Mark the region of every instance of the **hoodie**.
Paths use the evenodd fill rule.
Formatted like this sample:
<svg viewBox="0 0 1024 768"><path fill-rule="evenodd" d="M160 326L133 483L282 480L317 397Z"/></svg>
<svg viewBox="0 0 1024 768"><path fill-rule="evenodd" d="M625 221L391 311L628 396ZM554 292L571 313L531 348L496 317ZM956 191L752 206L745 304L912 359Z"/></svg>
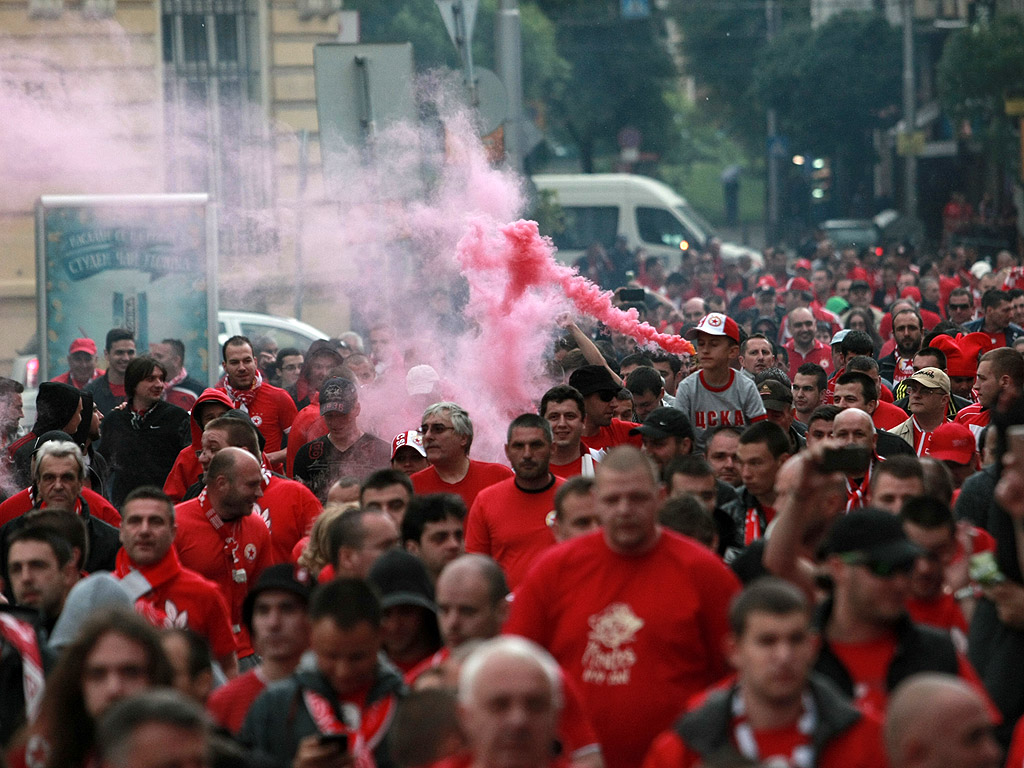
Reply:
<svg viewBox="0 0 1024 768"><path fill-rule="evenodd" d="M19 488L27 488L31 481L31 458L39 436L52 431L64 431L66 425L72 420L82 400L82 393L71 385L58 382L43 382L39 387L36 403L37 417L33 430L7 448L13 460Z"/></svg>
<svg viewBox="0 0 1024 768"><path fill-rule="evenodd" d="M200 394L190 413L191 444L180 451L163 487L164 492L177 504L182 501L188 488L201 478L202 468L197 458L201 450L201 443L203 430L199 420L205 405L213 402L221 404L233 410L233 402L224 390L208 388Z"/></svg>
<svg viewBox="0 0 1024 768"><path fill-rule="evenodd" d="M311 344L305 356L303 365L296 383L286 390L296 403L297 410L301 410L310 404L310 399L318 391L310 387L309 380L313 360L317 357L328 356L332 357L332 368L344 364L344 359L329 340L315 340Z"/></svg>

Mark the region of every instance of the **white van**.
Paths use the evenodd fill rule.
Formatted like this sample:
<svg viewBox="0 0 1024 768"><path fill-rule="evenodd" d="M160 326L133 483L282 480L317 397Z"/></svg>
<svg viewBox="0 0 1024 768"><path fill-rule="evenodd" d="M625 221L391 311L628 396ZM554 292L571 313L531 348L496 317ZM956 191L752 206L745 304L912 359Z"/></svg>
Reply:
<svg viewBox="0 0 1024 768"><path fill-rule="evenodd" d="M714 227L667 185L648 177L628 174L540 174L531 177L538 190L556 193L554 200L564 212L565 228L561 233L542 232L551 236L558 250L557 256L560 261L571 264L595 241L609 247L618 235L624 235L630 248L643 247L649 255L664 256L669 269L679 266L681 254L692 248L703 249L711 238L715 236ZM732 245L723 246L723 252L743 252L760 262L760 255L750 249Z"/></svg>

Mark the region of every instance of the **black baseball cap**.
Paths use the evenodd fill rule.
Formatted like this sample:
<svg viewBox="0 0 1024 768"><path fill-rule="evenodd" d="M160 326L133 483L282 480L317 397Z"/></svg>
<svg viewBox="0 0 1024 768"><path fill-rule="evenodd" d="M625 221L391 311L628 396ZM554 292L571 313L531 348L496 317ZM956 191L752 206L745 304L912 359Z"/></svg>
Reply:
<svg viewBox="0 0 1024 768"><path fill-rule="evenodd" d="M786 412L792 405L793 401L792 390L781 382L774 379L765 379L758 387L758 391L762 399L765 409Z"/></svg>
<svg viewBox="0 0 1024 768"><path fill-rule="evenodd" d="M862 560L894 567L910 563L922 554L922 550L908 539L899 517L883 510L872 508L865 508L852 511L836 520L827 537L824 549L827 554L844 555L858 555Z"/></svg>
<svg viewBox="0 0 1024 768"><path fill-rule="evenodd" d="M267 567L261 573L256 583L245 597L242 608L242 620L244 625L251 629L252 616L256 599L261 593L269 591L284 591L296 595L307 605L314 587L316 586L316 580L306 568L288 563L283 563Z"/></svg>
<svg viewBox="0 0 1024 768"><path fill-rule="evenodd" d="M609 370L603 366L597 365L585 365L572 372L569 379L569 385L575 388L585 397L597 393L606 391L616 393L621 389L621 385L615 382Z"/></svg>
<svg viewBox="0 0 1024 768"><path fill-rule="evenodd" d="M351 412L357 402L358 396L355 384L349 380L341 377L335 377L325 381L321 387L319 395L320 411L322 415L332 412L347 414Z"/></svg>
<svg viewBox="0 0 1024 768"><path fill-rule="evenodd" d="M685 438L694 439L694 433L688 417L681 410L671 407L660 407L653 410L644 420L642 425L632 428L628 434L633 435L639 434L655 439L663 439L669 437Z"/></svg>

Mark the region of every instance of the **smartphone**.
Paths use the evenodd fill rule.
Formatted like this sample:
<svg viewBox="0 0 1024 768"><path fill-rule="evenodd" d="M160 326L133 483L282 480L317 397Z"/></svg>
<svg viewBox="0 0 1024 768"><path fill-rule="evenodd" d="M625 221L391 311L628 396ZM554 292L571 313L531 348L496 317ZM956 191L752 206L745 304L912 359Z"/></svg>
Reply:
<svg viewBox="0 0 1024 768"><path fill-rule="evenodd" d="M339 753L344 753L348 752L349 746L349 739L348 734L320 734L318 742L322 745L337 745Z"/></svg>
<svg viewBox="0 0 1024 768"><path fill-rule="evenodd" d="M850 445L837 448L825 448L820 466L821 471L828 473L837 472L856 477L866 474L870 465L871 455L868 450L861 446Z"/></svg>
<svg viewBox="0 0 1024 768"><path fill-rule="evenodd" d="M985 587L989 587L1003 582L1007 579L1000 571L993 552L985 551L969 556L969 575L972 581Z"/></svg>
<svg viewBox="0 0 1024 768"><path fill-rule="evenodd" d="M619 302L628 304L633 303L644 303L646 300L646 291L642 288L623 288L618 291L617 298Z"/></svg>

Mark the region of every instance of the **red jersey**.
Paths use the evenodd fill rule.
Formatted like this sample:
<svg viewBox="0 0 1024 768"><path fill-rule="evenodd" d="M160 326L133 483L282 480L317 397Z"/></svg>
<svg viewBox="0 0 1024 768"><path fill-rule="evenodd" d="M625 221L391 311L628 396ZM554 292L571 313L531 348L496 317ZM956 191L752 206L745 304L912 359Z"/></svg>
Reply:
<svg viewBox="0 0 1024 768"><path fill-rule="evenodd" d="M180 451L163 486L164 493L168 495L175 504L183 499L188 489L202 478L202 467L198 459L197 449L190 445Z"/></svg>
<svg viewBox="0 0 1024 768"><path fill-rule="evenodd" d="M83 487L75 506L75 512L81 514L82 508L81 501L85 501L90 515L116 528L120 527L121 517L118 511L108 500L91 490ZM34 495L31 487L19 492L0 504L0 526L36 508Z"/></svg>
<svg viewBox="0 0 1024 768"><path fill-rule="evenodd" d="M983 447L981 444L981 432L989 423L991 415L991 411L982 407L979 403L974 403L959 410L953 420L953 421L967 426L975 436L977 449L981 451Z"/></svg>
<svg viewBox="0 0 1024 768"><path fill-rule="evenodd" d="M442 480L433 465L410 476L417 496L435 493L453 493L460 496L470 510L479 492L492 485L513 476L512 469L501 464L470 460L470 465L465 478L455 483L448 483Z"/></svg>
<svg viewBox="0 0 1024 768"><path fill-rule="evenodd" d="M503 568L511 591L519 584L538 555L555 544L555 538L547 523L549 515L554 509L554 493L565 482L557 478L544 490L534 492L522 490L512 477L482 490L477 496L466 520L465 531L465 552L485 554L491 557Z"/></svg>
<svg viewBox="0 0 1024 768"><path fill-rule="evenodd" d="M215 658L221 659L235 652L236 645L229 618L228 606L217 585L182 565L173 546L161 561L151 566L138 566L131 562L124 548L117 552L116 575L135 602L136 610L158 628L189 628L206 639Z"/></svg>
<svg viewBox="0 0 1024 768"><path fill-rule="evenodd" d="M831 347L816 339L813 347L805 356L795 349L795 340L791 339L782 346L787 350L790 363L789 376L791 380L795 377L796 373L800 366L808 362L818 364L827 372L833 364Z"/></svg>
<svg viewBox="0 0 1024 768"><path fill-rule="evenodd" d="M888 431L899 425L906 421L908 416L907 412L889 402L878 400L875 411L872 415L872 420L876 428L879 428Z"/></svg>
<svg viewBox="0 0 1024 768"><path fill-rule="evenodd" d="M265 689L267 685L260 667L256 667L231 680L214 690L207 700L206 707L216 723L235 734L240 731L246 715L252 704Z"/></svg>
<svg viewBox="0 0 1024 768"><path fill-rule="evenodd" d="M250 419L266 440L264 453L272 453L281 449L284 436L290 429L297 413L295 402L285 390L264 382L257 388L251 404L246 408ZM241 407L241 403L234 403L235 407ZM222 383L220 389L225 389Z"/></svg>
<svg viewBox="0 0 1024 768"><path fill-rule="evenodd" d="M632 445L638 448L642 448L642 436L638 434L634 435L629 434L630 430L641 425L635 423L613 418L609 426L600 427L598 433L592 436L583 436L581 440L584 446L595 451L606 450L619 445L625 444Z"/></svg>
<svg viewBox="0 0 1024 768"><path fill-rule="evenodd" d="M526 636L548 649L581 691L609 768L634 768L656 735L672 724L683 702L728 674L723 642L728 632L728 605L739 589L738 579L715 555L692 540L664 530L652 550L636 557L613 553L600 530L558 545L543 553L516 591L506 632Z"/></svg>
<svg viewBox="0 0 1024 768"><path fill-rule="evenodd" d="M264 486L263 495L257 502L261 514L270 532L275 562L289 562L294 548L299 541L309 533L313 523L322 511L319 499L302 483L270 474L269 482Z"/></svg>
<svg viewBox="0 0 1024 768"><path fill-rule="evenodd" d="M286 474L290 477L294 477L294 462L300 448L304 445L328 434L326 423L320 413L319 404L319 393L314 391L311 404L298 411L290 430L286 458Z"/></svg>
<svg viewBox="0 0 1024 768"><path fill-rule="evenodd" d="M175 505L177 532L174 544L183 565L215 583L228 602L232 626L241 659L252 653L247 631L241 621L242 604L249 586L255 583L263 569L275 562L270 534L260 514L252 514L224 523L217 529L208 517L209 509L205 491L200 497Z"/></svg>
<svg viewBox="0 0 1024 768"><path fill-rule="evenodd" d="M1010 745L1008 750L1005 768L1024 768L1024 718L1021 718L1014 729Z"/></svg>

